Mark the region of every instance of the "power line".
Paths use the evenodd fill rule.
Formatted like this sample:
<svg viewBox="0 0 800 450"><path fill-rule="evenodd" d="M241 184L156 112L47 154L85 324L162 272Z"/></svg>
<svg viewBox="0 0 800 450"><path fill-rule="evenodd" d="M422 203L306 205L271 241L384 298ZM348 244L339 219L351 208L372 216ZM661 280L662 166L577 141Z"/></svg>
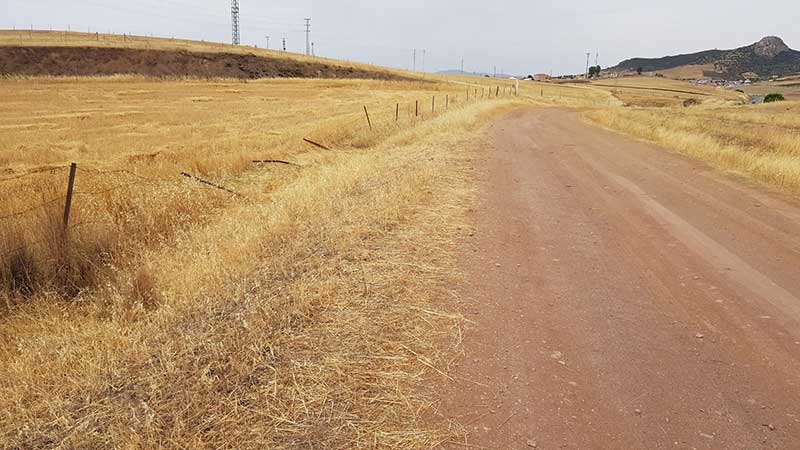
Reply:
<svg viewBox="0 0 800 450"><path fill-rule="evenodd" d="M231 9L232 31L232 45L240 45L240 23L239 16L240 12L239 5L239 0L231 0Z"/></svg>

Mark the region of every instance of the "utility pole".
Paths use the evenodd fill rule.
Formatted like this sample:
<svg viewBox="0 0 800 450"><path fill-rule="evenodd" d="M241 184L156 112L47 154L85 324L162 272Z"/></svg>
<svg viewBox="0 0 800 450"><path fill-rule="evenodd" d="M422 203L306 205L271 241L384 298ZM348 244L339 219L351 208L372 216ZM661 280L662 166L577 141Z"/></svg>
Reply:
<svg viewBox="0 0 800 450"><path fill-rule="evenodd" d="M305 23L306 45L306 56L310 56L311 52L310 43L310 24L311 18L305 18Z"/></svg>
<svg viewBox="0 0 800 450"><path fill-rule="evenodd" d="M423 49L422 52L422 72L425 72L425 63L426 49Z"/></svg>
<svg viewBox="0 0 800 450"><path fill-rule="evenodd" d="M586 67L585 78L588 79L589 71L589 64L590 52L587 52L586 55Z"/></svg>
<svg viewBox="0 0 800 450"><path fill-rule="evenodd" d="M239 0L231 0L231 9L232 31L232 45L240 45L240 21L239 14L240 16Z"/></svg>
<svg viewBox="0 0 800 450"><path fill-rule="evenodd" d="M417 50L415 49L413 49L413 60L412 71L415 72L416 72L416 56Z"/></svg>
<svg viewBox="0 0 800 450"><path fill-rule="evenodd" d="M595 63L595 67L596 66L600 65L598 63L599 57L599 53L600 52L596 53Z"/></svg>
<svg viewBox="0 0 800 450"><path fill-rule="evenodd" d="M464 60L462 57L461 62L461 74L464 74Z"/></svg>
<svg viewBox="0 0 800 450"><path fill-rule="evenodd" d="M496 79L497 75L497 66L494 66L493 71L493 75Z"/></svg>
<svg viewBox="0 0 800 450"><path fill-rule="evenodd" d="M285 52L286 52L286 37L282 38L282 51Z"/></svg>
<svg viewBox="0 0 800 450"><path fill-rule="evenodd" d="M266 49L269 50L270 48L270 36L265 36L266 38Z"/></svg>
<svg viewBox="0 0 800 450"><path fill-rule="evenodd" d="M311 56L316 56L315 53L315 43L313 42L311 42Z"/></svg>

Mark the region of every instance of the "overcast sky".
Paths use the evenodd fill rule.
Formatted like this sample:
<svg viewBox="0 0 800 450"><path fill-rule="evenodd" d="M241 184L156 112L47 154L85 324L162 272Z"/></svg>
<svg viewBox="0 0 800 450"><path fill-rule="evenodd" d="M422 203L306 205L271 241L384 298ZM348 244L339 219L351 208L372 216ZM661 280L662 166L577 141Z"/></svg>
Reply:
<svg viewBox="0 0 800 450"><path fill-rule="evenodd" d="M495 66L509 74L525 74L537 72L578 73L584 70L587 52L591 52L592 64L598 52L600 66L607 67L634 56L653 57L716 48L733 48L749 44L767 35L779 35L792 48L800 47L800 3L796 0L774 0L767 6L759 6L752 0L643 2L639 0L574 1L568 2L520 0L491 2L484 0L437 1L433 0L261 0L241 0L242 44L266 46L266 35L271 36L270 46L275 49L281 38L286 36L288 51L302 52L304 48L303 17L312 17L312 37L318 55L404 68L412 66L412 49L418 49L417 68L422 68L422 49L426 49L425 70L458 69L463 57L467 71L491 72ZM153 35L230 42L230 0L0 0L0 28L50 28Z"/></svg>

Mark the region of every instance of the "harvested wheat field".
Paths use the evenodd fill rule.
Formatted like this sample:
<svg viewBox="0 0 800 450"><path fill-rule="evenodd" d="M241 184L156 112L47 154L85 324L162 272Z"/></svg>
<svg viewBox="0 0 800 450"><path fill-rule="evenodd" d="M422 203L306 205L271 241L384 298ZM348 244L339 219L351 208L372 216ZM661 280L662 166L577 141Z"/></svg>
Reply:
<svg viewBox="0 0 800 450"><path fill-rule="evenodd" d="M434 384L445 375L463 323L447 287L457 274L453 265L453 241L464 231L475 134L492 116L515 102L509 97L467 101L463 86L445 83L355 80L169 81L122 76L107 78L13 78L0 81L0 159L5 200L0 208L0 295L2 302L0 339L0 446L8 448L293 448L312 445L322 448L429 448L460 432L456 424L423 421L435 399ZM63 229L63 211L70 163L77 163L69 225Z"/></svg>

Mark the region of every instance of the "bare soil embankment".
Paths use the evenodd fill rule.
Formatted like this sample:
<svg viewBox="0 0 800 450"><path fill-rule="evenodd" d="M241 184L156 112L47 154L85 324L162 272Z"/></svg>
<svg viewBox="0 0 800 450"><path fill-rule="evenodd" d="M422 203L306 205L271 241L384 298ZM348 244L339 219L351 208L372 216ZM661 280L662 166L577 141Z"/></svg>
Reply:
<svg viewBox="0 0 800 450"><path fill-rule="evenodd" d="M117 48L83 47L11 47L0 47L0 75L35 76L88 76L141 75L151 77L185 77L250 79L273 78L332 78L401 80L406 78L387 72L367 70L355 67L339 66L323 62L310 62L245 54Z"/></svg>

